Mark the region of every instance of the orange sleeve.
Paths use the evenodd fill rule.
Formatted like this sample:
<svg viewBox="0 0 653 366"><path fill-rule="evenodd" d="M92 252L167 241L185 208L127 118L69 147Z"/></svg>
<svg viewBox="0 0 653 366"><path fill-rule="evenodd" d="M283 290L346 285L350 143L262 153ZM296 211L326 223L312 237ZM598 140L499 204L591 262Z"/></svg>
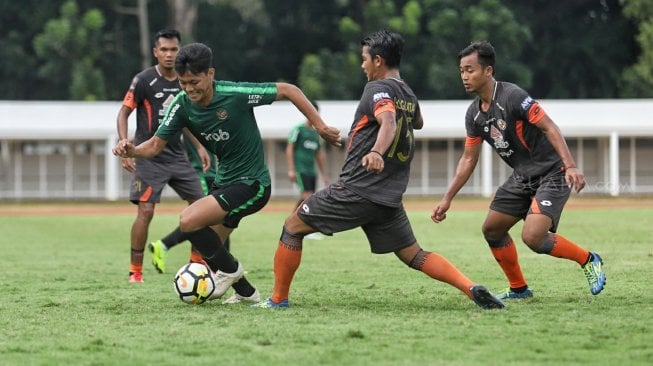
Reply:
<svg viewBox="0 0 653 366"><path fill-rule="evenodd" d="M132 90L131 89L126 92L122 104L123 105L133 110L137 107L137 106L134 100L134 95Z"/></svg>
<svg viewBox="0 0 653 366"><path fill-rule="evenodd" d="M532 124L537 124L545 115L546 117L546 113L540 105L537 102L532 104L528 112L528 121Z"/></svg>
<svg viewBox="0 0 653 366"><path fill-rule="evenodd" d="M374 109L374 113L375 117L382 113L387 111L391 112L396 113L396 111L394 103L389 99L381 99L375 104Z"/></svg>
<svg viewBox="0 0 653 366"><path fill-rule="evenodd" d="M474 146L479 144L482 143L482 138L479 136L475 136L473 137L467 136L465 140L465 146Z"/></svg>

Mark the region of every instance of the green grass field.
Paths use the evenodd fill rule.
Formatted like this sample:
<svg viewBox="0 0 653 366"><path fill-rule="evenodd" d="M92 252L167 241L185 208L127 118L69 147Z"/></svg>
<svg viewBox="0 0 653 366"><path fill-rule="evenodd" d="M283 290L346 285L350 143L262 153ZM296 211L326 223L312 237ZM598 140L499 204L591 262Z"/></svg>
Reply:
<svg viewBox="0 0 653 366"><path fill-rule="evenodd" d="M8 215L0 217L0 267L3 279L0 301L0 365L12 365L358 365L653 365L653 293L648 286L653 276L653 208L595 209L568 209L563 216L560 233L603 256L608 281L605 291L597 296L590 295L585 278L576 263L531 253L523 243L518 245L522 267L536 297L520 302L511 302L504 311L482 311L457 290L404 266L392 255L371 255L361 230L338 234L330 239L304 242L303 260L291 290L292 309L267 311L242 305L225 306L216 301L198 306L186 305L176 298L172 286L172 275L188 258L189 244L178 245L169 254L167 275L154 272L146 252L143 284L127 284L129 230L136 211L125 214ZM454 210L443 225L432 224L427 210L409 212L418 239L423 248L441 253L473 279L497 292L508 285L481 236L480 228L485 212L481 210ZM243 221L233 237L232 251L244 264L250 280L267 296L273 284L272 258L286 213L262 212ZM177 214L167 213L155 215L149 238L160 238L176 225ZM519 240L518 226L512 236Z"/></svg>

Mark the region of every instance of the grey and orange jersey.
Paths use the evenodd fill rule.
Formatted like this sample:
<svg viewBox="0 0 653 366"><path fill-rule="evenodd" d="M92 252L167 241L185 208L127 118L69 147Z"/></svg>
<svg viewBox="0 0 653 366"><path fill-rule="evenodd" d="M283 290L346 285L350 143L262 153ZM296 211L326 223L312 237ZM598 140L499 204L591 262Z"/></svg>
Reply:
<svg viewBox="0 0 653 366"><path fill-rule="evenodd" d="M410 164L414 155L415 145L412 122L418 119L421 113L417 98L409 86L402 80L392 78L373 81L367 83L356 111L349 135L346 158L339 178L339 182L359 195L379 204L394 207L400 206L410 175ZM362 157L370 152L376 141L380 126L375 117L385 111L393 111L396 115L396 133L390 148L383 154L385 170L378 174L366 170L361 163Z"/></svg>
<svg viewBox="0 0 653 366"><path fill-rule="evenodd" d="M181 90L178 79L168 80L159 73L155 65L142 71L134 77L130 86L124 97L122 104L132 110L136 109L136 120L137 124L133 143L137 145L151 138L155 133L165 114L166 109L172 102L177 93ZM151 160L161 163L179 161L187 159L180 139L181 131L174 138L170 138L164 150Z"/></svg>
<svg viewBox="0 0 653 366"><path fill-rule="evenodd" d="M276 100L277 94L276 83L254 83L223 81L214 81L214 91L212 101L205 107L192 103L185 92L179 93L168 110L163 122L157 131L156 136L169 141L186 126L209 152L215 154L218 160L216 184L221 185L238 182L249 184L257 180L264 186L270 186L269 171L265 164L262 138L255 118L253 108L262 105L270 104Z"/></svg>
<svg viewBox="0 0 653 366"><path fill-rule="evenodd" d="M494 90L492 101L486 113L480 109L480 97L476 97L467 110L465 121L467 136L465 144L469 146L479 144L484 140L488 142L503 160L514 169L515 174L528 180L545 175L555 169L562 169L563 164L561 159L541 129L535 125L547 114L542 107L522 89L515 84L497 81Z"/></svg>

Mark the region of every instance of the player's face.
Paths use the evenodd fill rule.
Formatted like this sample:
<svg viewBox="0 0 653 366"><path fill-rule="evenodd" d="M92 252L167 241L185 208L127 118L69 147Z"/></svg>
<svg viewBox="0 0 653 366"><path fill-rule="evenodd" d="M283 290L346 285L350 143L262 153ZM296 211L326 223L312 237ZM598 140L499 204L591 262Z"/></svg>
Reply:
<svg viewBox="0 0 653 366"><path fill-rule="evenodd" d="M366 76L368 81L376 80L378 77L378 62L379 64L378 56L373 59L369 52L369 48L367 45L363 45L361 54L362 60L361 67Z"/></svg>
<svg viewBox="0 0 653 366"><path fill-rule="evenodd" d="M211 67L207 73L203 73L195 74L189 71L183 74L178 76L181 89L186 92L191 102L204 106L207 106L210 102L213 96L213 85L214 69Z"/></svg>
<svg viewBox="0 0 653 366"><path fill-rule="evenodd" d="M175 38L171 39L160 37L157 41L153 49L153 53L158 62L159 66L170 70L174 69L174 64L177 54L179 50L179 41Z"/></svg>
<svg viewBox="0 0 653 366"><path fill-rule="evenodd" d="M465 90L469 93L477 93L492 80L492 66L484 67L479 63L477 53L475 52L460 59L460 74Z"/></svg>

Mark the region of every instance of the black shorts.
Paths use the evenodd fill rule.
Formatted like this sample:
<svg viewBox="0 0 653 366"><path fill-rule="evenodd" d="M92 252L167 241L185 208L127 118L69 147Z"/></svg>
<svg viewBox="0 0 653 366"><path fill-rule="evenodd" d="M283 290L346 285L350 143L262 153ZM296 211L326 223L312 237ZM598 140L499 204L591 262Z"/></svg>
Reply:
<svg viewBox="0 0 653 366"><path fill-rule="evenodd" d="M238 183L221 186L214 186L210 193L217 201L222 208L228 213L223 222L223 226L234 229L237 228L241 219L260 210L266 205L269 200L271 192L270 186L263 186L257 181L250 185L243 183Z"/></svg>
<svg viewBox="0 0 653 366"><path fill-rule="evenodd" d="M314 192L316 188L316 183L317 179L316 175L309 174L305 173L299 173L296 179L300 192Z"/></svg>
<svg viewBox="0 0 653 366"><path fill-rule="evenodd" d="M135 204L142 202L159 203L162 192L166 184L170 186L182 199L189 201L197 200L205 196L201 184L199 176L189 162L180 161L169 163L161 163L145 159L136 159L136 170L133 177L130 189L130 201Z"/></svg>
<svg viewBox="0 0 653 366"><path fill-rule="evenodd" d="M417 242L403 206L393 207L379 205L360 196L345 187L336 184L332 184L325 188L311 195L298 209L298 214L302 221L324 234L329 235L359 227L362 228L367 237L372 253L380 254L393 252L411 245Z"/></svg>
<svg viewBox="0 0 653 366"><path fill-rule="evenodd" d="M528 214L543 214L551 218L552 221L551 232L556 232L563 209L570 195L571 190L566 184L564 172L556 170L540 178L527 181L522 181L517 179L514 174L502 185L499 187L491 204L489 209L520 218L525 219Z"/></svg>

